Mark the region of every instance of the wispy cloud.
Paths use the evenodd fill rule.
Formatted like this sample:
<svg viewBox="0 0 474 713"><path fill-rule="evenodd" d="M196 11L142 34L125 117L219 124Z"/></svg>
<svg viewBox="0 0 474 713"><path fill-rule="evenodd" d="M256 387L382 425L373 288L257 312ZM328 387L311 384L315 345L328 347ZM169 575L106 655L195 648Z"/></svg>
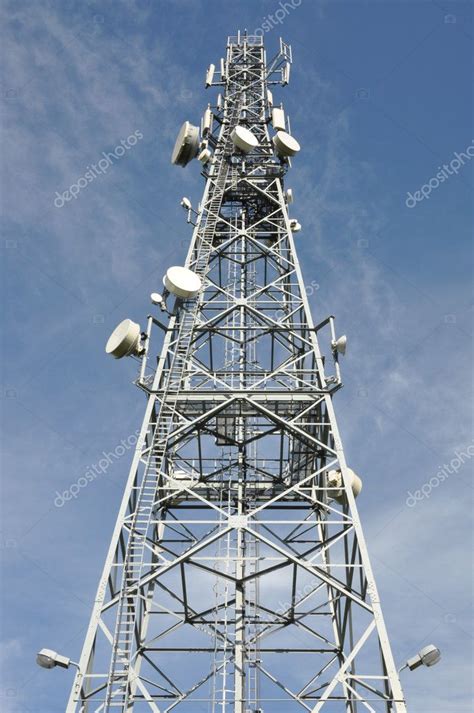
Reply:
<svg viewBox="0 0 474 713"><path fill-rule="evenodd" d="M5 281L11 295L5 300L8 367L3 392L7 415L4 502L16 504L5 521L4 537L19 544L3 552L19 586L15 596L7 587L4 659L14 663L5 673L5 686L19 691L15 699L1 698L2 710L51 713L51 679L37 674L33 658L37 645L57 645L77 654L120 497L128 464L120 462L68 507L49 512L52 492L63 490L123 434L132 433L140 423L142 403L125 384L135 375L131 366L104 363L103 344L107 332L125 311L142 318L148 309L147 294L161 279L164 268L182 259L187 233L178 204L181 195L201 191L197 171L171 169L168 156L180 122L198 116L209 99L201 89L206 62L222 52L226 34L237 28L214 26L208 3L178 0L172 3L115 2L66 4L4 3L4 80L2 94L5 174L3 210ZM405 506L407 490L433 473L454 450L469 444L471 418L466 373L469 368L466 287L458 275L463 266L462 250L451 235L458 231L459 197L445 205L452 218L448 240L453 266L431 276L428 258L438 226L424 212L432 199L414 211L398 206L414 223L403 222L393 204L393 174L404 161L393 154L377 166L368 154L373 140L358 129L358 111L369 111L370 101L356 94L367 78L356 80L350 52L344 57L346 17L333 20L340 4L306 2L286 19L283 34L293 45L295 60L290 87L280 94L302 147L286 182L296 190L292 213L303 225L297 244L306 280L321 285L311 297L315 320L336 313L338 328L349 335L349 350L342 364L345 389L335 398L348 458L365 480L359 504L397 657L401 659L431 638L444 649L439 669L415 674L406 681L411 713L465 713L471 700L462 654L470 646L465 624L469 588L465 564L469 559L469 476L463 471L414 512ZM94 160L138 128L145 137L120 164L61 212L54 208L50 197L70 184ZM253 28L277 3L226 5L225 24L242 21L242 10ZM355 30L357 53L373 66L372 54L361 45L384 25L372 8ZM306 27L317 35L319 26L337 43L337 68L325 55L324 38L308 41ZM392 15L402 19L403 37L413 29L418 6L410 6L409 18L401 6ZM57 676L54 693L59 711L69 686L68 678ZM199 46L195 22L205 11L210 30ZM428 82L421 97L440 110L440 83L431 96ZM380 60L395 67L393 53L407 55L399 41ZM382 132L375 137L385 155L395 134ZM407 93L402 82L392 90L406 113ZM454 186L451 180L435 200L448 201ZM413 258L415 241L424 245L424 258ZM465 142L451 137L447 156ZM194 57L190 63L175 51L178 45ZM417 176L429 175L430 165L418 167ZM274 49L278 33L271 33L269 53ZM34 575L34 609L31 604L32 571ZM16 637L19 620L25 635ZM430 6L426 23L434 23Z"/></svg>

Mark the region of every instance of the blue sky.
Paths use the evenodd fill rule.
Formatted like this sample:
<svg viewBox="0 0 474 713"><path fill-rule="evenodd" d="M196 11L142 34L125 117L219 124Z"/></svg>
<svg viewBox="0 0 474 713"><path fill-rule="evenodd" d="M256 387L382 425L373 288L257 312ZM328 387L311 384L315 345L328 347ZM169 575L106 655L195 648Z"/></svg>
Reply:
<svg viewBox="0 0 474 713"><path fill-rule="evenodd" d="M178 201L186 194L197 203L203 186L196 163L184 170L170 165L169 156L177 130L185 118L197 123L209 98L203 87L205 68L223 54L227 36L239 29L255 30L281 6L274 1L21 2L4 2L2 103L3 153L1 243L4 365L1 390L4 433L1 548L3 562L0 709L6 713L58 713L63 710L71 680L70 672L38 670L33 655L45 645L77 659L130 460L128 452L61 508L54 499L139 426L144 407L143 397L131 384L135 364L106 360L103 343L116 323L127 316L142 322L149 309L149 293L159 288L166 267L183 262L190 233ZM316 321L335 313L339 330L349 336L349 350L342 364L345 387L335 401L349 464L364 478L364 489L358 501L397 662L431 641L443 648L443 662L435 669L403 675L410 713L466 713L472 709L469 654L472 650L470 559L472 554L472 365L472 160L449 163L472 144L472 3L443 1L304 1L264 36L269 55L276 51L280 34L293 46L294 63L290 86L279 91L302 149L286 182L296 193L292 213L304 226L297 243ZM144 137L59 209L53 199L136 130ZM435 177L443 163L458 168L411 209L405 199ZM423 487L427 495L414 504L407 497Z"/></svg>

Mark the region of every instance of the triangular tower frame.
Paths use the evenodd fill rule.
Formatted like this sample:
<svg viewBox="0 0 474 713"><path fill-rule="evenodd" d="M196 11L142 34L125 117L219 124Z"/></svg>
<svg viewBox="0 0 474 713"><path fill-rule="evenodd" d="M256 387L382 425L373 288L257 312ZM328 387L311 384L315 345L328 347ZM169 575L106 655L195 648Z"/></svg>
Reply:
<svg viewBox="0 0 474 713"><path fill-rule="evenodd" d="M272 98L270 87L288 84L292 49L281 41L279 53L268 63L261 36L230 36L219 73L210 68L206 84L223 88L202 129L204 192L198 211L189 212L195 226L185 265L201 278L203 287L197 297L175 300L166 324L159 312L149 315L137 382L148 398L144 418L66 713L198 711L288 713L295 711L354 713L363 711L405 713L406 708L389 642L355 500L354 477L346 462L334 412L333 397L342 384L333 316L314 325L295 247L296 221L289 218L290 195L283 186L291 159L277 154L271 135ZM251 130L259 145L245 155L235 147L231 134L237 124Z"/></svg>

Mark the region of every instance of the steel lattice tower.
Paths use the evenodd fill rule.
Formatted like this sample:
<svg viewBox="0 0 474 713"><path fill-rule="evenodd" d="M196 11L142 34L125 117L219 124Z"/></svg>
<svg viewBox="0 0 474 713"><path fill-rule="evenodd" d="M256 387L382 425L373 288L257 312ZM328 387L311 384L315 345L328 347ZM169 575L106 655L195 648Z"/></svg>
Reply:
<svg viewBox="0 0 474 713"><path fill-rule="evenodd" d="M300 226L288 216L289 193L283 183L291 161L279 154L271 136L272 85L287 85L292 49L282 41L277 56L268 63L261 36L240 35L228 38L227 53L219 72L209 68L206 85L222 87L222 94L204 116L200 152L206 188L197 211L189 213L195 226L185 265L202 279L199 296L174 300L164 324L159 310L150 316L135 357L141 362L137 385L146 393L147 405L140 435L95 601L67 713L110 711L211 711L215 713L288 713L299 710L353 713L367 711L404 713L406 709L386 630L355 501L353 472L347 467L333 408L333 394L341 385L333 317L314 326L292 235ZM236 125L250 129L259 145L245 153L234 146ZM281 130L282 116L281 111L272 124Z"/></svg>

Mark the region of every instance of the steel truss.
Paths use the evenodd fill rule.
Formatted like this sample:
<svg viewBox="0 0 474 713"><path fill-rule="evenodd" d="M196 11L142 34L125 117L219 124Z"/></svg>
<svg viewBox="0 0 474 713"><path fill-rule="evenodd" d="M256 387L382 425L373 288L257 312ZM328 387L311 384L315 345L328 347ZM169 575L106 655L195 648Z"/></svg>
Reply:
<svg viewBox="0 0 474 713"><path fill-rule="evenodd" d="M286 84L291 51L283 42L275 59L267 62L261 38L239 35L228 39L227 54L214 85L222 85L224 96L213 109L213 123L208 136L214 159L203 168L206 184L186 262L205 281L199 298L177 303L166 326L155 316L149 316L145 353L137 383L148 395L144 420L98 590L67 713L102 711L219 711L223 713L318 711L406 711L352 490L333 408L333 392L340 386L339 367L329 344L335 335L332 317L314 326L296 253L284 191L284 178L290 162L276 157L269 133L269 85ZM236 153L229 135L237 122L253 130L260 146L245 157ZM331 469L341 469L345 488L344 505L332 499L327 476ZM155 339L165 334L158 360ZM329 356L325 360L320 347L324 339Z"/></svg>

